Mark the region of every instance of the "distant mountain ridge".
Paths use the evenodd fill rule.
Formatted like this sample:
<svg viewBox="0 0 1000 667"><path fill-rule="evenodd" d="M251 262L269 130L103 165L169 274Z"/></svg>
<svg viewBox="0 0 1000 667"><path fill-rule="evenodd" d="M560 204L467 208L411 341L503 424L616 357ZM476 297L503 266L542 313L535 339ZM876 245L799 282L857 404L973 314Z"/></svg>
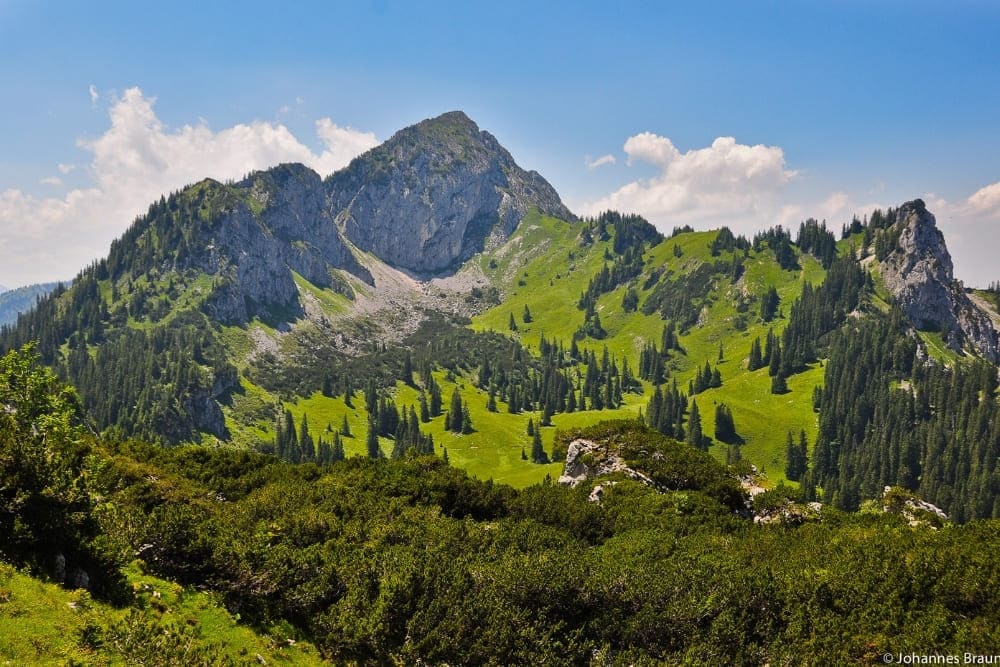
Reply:
<svg viewBox="0 0 1000 667"><path fill-rule="evenodd" d="M50 293L60 283L55 282L51 283L36 284L13 289L0 288L0 326L14 323L20 313L30 310L35 304L38 297Z"/></svg>

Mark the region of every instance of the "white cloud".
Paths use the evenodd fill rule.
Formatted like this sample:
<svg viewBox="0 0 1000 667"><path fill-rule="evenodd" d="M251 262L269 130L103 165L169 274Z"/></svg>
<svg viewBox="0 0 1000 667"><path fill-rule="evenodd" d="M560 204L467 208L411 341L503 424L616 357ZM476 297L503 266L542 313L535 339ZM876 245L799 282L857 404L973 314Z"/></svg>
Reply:
<svg viewBox="0 0 1000 667"><path fill-rule="evenodd" d="M63 181L57 177L47 177L40 180L40 184L57 187L63 185Z"/></svg>
<svg viewBox="0 0 1000 667"><path fill-rule="evenodd" d="M92 105L96 105L100 97L96 87L94 84L90 84L88 89L91 100Z"/></svg>
<svg viewBox="0 0 1000 667"><path fill-rule="evenodd" d="M985 186L978 190L969 197L967 201L967 205L970 211L980 216L995 218L1000 219L1000 181L992 184Z"/></svg>
<svg viewBox="0 0 1000 667"><path fill-rule="evenodd" d="M313 168L323 174L330 173L345 166L355 157L376 146L378 142L374 134L370 132L362 132L349 127L341 127L334 123L328 118L323 118L315 122L317 134L324 143L326 149L318 158Z"/></svg>
<svg viewBox="0 0 1000 667"><path fill-rule="evenodd" d="M240 178L246 173L285 162L302 162L324 175L346 165L353 157L377 144L374 134L338 126L326 117L316 122L316 132L324 148L318 154L302 143L283 125L257 121L213 132L204 122L172 130L165 128L153 110L155 99L144 96L139 88L131 88L109 108L110 127L98 138L81 140L77 144L93 156L86 170L93 182L88 187L72 190L60 198L38 197L16 189L0 190L0 281L13 285L71 277L90 261L105 254L112 239L116 237L159 196L210 176L221 181ZM73 170L73 165L60 165L62 174Z"/></svg>
<svg viewBox="0 0 1000 667"><path fill-rule="evenodd" d="M796 172L786 168L783 150L779 147L738 144L733 137L719 137L708 147L680 152L667 137L645 132L628 138L624 145L629 165L638 160L656 166L659 170L655 176L630 182L609 195L584 205L584 212L592 214L609 208L640 213L662 229L684 224L707 226L728 225L736 231L747 233L775 224L797 211L780 205L779 196Z"/></svg>
<svg viewBox="0 0 1000 667"><path fill-rule="evenodd" d="M589 155L585 155L584 162L588 170L593 170L602 166L614 164L616 163L615 155L607 154L594 159L592 159Z"/></svg>
<svg viewBox="0 0 1000 667"><path fill-rule="evenodd" d="M58 171L64 175L67 175L76 169L76 165L72 164L59 163L57 166Z"/></svg>
<svg viewBox="0 0 1000 667"><path fill-rule="evenodd" d="M659 136L648 132L644 132L626 139L624 150L629 157L628 164L632 164L634 160L641 160L662 167L666 167L681 155L668 138Z"/></svg>

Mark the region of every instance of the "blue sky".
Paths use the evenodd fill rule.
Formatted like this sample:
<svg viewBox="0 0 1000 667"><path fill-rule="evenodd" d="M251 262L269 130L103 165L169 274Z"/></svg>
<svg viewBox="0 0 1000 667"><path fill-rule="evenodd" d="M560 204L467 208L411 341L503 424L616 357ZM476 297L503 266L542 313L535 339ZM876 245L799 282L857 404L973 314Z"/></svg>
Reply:
<svg viewBox="0 0 1000 667"><path fill-rule="evenodd" d="M837 228L854 212L925 196L947 236L960 278L980 284L1000 278L992 262L1000 236L1000 170L1000 6L995 3L850 2L720 3L704 9L663 3L397 3L222 3L49 3L0 0L0 57L4 100L0 112L0 284L70 277L121 233L152 192L184 186L202 168L213 177L236 176L271 159L300 159L319 169L331 169L407 124L452 109L462 109L509 148L521 165L543 173L577 212L605 205L634 209L660 225L731 226L745 232L778 222L793 224L806 217L826 218Z"/></svg>

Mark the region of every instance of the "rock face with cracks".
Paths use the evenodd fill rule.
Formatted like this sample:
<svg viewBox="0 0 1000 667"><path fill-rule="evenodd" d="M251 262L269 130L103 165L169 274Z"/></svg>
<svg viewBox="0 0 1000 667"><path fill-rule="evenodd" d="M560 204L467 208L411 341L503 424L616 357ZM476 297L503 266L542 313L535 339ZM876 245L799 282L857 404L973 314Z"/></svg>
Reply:
<svg viewBox="0 0 1000 667"><path fill-rule="evenodd" d="M918 199L907 203L900 207L895 225L884 233L898 234L897 246L883 261L881 267L883 279L888 289L898 302L913 326L919 329L940 331L945 342L953 349L960 351L969 347L993 362L1000 362L1000 344L997 332L989 316L975 305L954 278L952 260L934 216L927 210L923 201Z"/></svg>
<svg viewBox="0 0 1000 667"><path fill-rule="evenodd" d="M484 248L495 246L508 238L531 207L564 220L575 219L550 184L536 172L522 170L491 134L482 130L462 112L454 111L401 130L386 142L355 159L347 168L332 175L326 182L330 200L330 211L345 236L356 246L395 266L424 276L452 268Z"/></svg>

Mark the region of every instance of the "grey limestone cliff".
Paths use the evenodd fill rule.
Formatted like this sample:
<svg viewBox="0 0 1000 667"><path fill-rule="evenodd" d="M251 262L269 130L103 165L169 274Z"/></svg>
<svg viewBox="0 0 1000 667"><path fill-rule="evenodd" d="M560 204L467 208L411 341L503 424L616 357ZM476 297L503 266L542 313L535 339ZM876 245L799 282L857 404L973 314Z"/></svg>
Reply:
<svg viewBox="0 0 1000 667"><path fill-rule="evenodd" d="M343 269L369 281L370 275L357 261L338 233L329 214L320 177L313 171L299 164L287 164L253 175L235 187L248 192L253 205L240 204L227 209L215 219L203 237L199 250L187 258L186 264L217 277L218 283L208 304L209 312L214 318L224 322L244 322L262 308L271 306L292 307L298 305L298 292L291 272L296 272L320 287L341 288L334 269Z"/></svg>
<svg viewBox="0 0 1000 667"><path fill-rule="evenodd" d="M575 219L551 186L538 173L521 169L491 134L482 130L463 113L455 110L397 132L391 139L354 160L349 166L327 179L331 213L347 238L360 249L371 252L389 264L420 274L436 273L457 265L479 250L506 239L532 207L565 220Z"/></svg>
<svg viewBox="0 0 1000 667"><path fill-rule="evenodd" d="M887 288L896 299L914 327L940 331L946 343L955 350L971 349L994 362L1000 362L1000 345L997 332L988 316L973 304L954 277L952 260L941 232L937 227L934 215L927 210L923 201L918 199L902 205L898 212L896 225L882 233L898 234L898 240L894 249L881 263L882 276Z"/></svg>

